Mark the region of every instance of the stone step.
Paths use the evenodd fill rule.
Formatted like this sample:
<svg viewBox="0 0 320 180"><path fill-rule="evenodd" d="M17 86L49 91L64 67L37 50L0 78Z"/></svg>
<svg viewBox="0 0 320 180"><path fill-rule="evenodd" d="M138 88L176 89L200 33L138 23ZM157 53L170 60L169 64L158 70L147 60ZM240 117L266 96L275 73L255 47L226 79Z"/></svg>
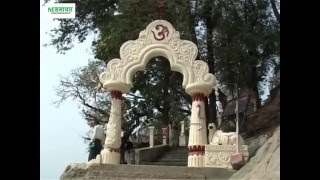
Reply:
<svg viewBox="0 0 320 180"><path fill-rule="evenodd" d="M160 161L156 161L154 162L142 162L142 164L147 165L154 165L169 166L187 166L187 162L179 162L181 161L175 162L166 162Z"/></svg>
<svg viewBox="0 0 320 180"><path fill-rule="evenodd" d="M172 149L174 150L170 149L169 152L188 152L188 149L178 149L176 150Z"/></svg>
<svg viewBox="0 0 320 180"><path fill-rule="evenodd" d="M111 180L136 180L140 179L149 180L181 180L185 179L200 180L224 180L229 179L235 171L221 168L199 168L189 167L169 166L137 165L128 165L96 164L92 164L89 166L84 163L82 164L73 164L67 167L65 171L62 175L60 179L63 180L84 180L88 179Z"/></svg>
<svg viewBox="0 0 320 180"><path fill-rule="evenodd" d="M178 158L173 158L163 157L157 160L160 161L188 161L188 157Z"/></svg>
<svg viewBox="0 0 320 180"><path fill-rule="evenodd" d="M159 158L174 158L172 159L178 158L179 159L188 158L188 156L187 155L183 155L179 156L181 155L172 156L168 155L165 155Z"/></svg>
<svg viewBox="0 0 320 180"><path fill-rule="evenodd" d="M182 148L172 149L171 147L170 151L187 151L189 149L187 148Z"/></svg>
<svg viewBox="0 0 320 180"><path fill-rule="evenodd" d="M176 151L180 152L181 150L181 152L188 151L188 148L184 148L182 149L170 149L170 151Z"/></svg>
<svg viewBox="0 0 320 180"><path fill-rule="evenodd" d="M170 156L188 156L188 153L173 153L167 152L169 153L164 153L163 156L165 155Z"/></svg>
<svg viewBox="0 0 320 180"><path fill-rule="evenodd" d="M179 148L171 149L167 152L161 157L151 162L143 162L141 163L147 165L166 166L187 166L188 158L188 149L184 147L183 148Z"/></svg>
<svg viewBox="0 0 320 180"><path fill-rule="evenodd" d="M163 159L161 158L168 159L188 159L188 156L163 156L157 159Z"/></svg>
<svg viewBox="0 0 320 180"><path fill-rule="evenodd" d="M167 152L164 154L169 155L188 155L188 152L179 153L173 152Z"/></svg>
<svg viewBox="0 0 320 180"><path fill-rule="evenodd" d="M182 156L178 155L177 156L163 155L165 156L161 156L160 158L164 158L175 159L187 159L188 157L188 155L182 155L184 156L180 155Z"/></svg>

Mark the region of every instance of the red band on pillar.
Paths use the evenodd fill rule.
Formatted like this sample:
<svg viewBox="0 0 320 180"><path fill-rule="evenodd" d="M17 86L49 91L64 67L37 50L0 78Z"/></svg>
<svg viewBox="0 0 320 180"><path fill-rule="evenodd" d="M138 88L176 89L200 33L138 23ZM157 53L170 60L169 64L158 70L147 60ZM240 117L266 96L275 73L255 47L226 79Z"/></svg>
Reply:
<svg viewBox="0 0 320 180"><path fill-rule="evenodd" d="M192 95L192 101L205 101L205 97L203 93L196 93Z"/></svg>
<svg viewBox="0 0 320 180"><path fill-rule="evenodd" d="M111 93L111 98L118 99L122 100L122 92L117 90L113 90L109 93Z"/></svg>
<svg viewBox="0 0 320 180"><path fill-rule="evenodd" d="M189 146L188 149L189 156L192 155L196 154L197 155L204 155L205 153L205 146L203 145L192 145L194 146Z"/></svg>
<svg viewBox="0 0 320 180"><path fill-rule="evenodd" d="M110 148L108 148L110 152L113 152L120 153L120 149Z"/></svg>

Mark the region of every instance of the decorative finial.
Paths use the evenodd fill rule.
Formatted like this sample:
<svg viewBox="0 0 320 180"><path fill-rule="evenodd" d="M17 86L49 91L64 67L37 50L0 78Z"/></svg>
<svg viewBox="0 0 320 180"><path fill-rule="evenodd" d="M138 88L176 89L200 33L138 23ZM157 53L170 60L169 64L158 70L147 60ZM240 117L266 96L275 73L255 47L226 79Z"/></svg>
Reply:
<svg viewBox="0 0 320 180"><path fill-rule="evenodd" d="M158 18L161 19L162 19L164 10L165 0L157 0L158 12Z"/></svg>

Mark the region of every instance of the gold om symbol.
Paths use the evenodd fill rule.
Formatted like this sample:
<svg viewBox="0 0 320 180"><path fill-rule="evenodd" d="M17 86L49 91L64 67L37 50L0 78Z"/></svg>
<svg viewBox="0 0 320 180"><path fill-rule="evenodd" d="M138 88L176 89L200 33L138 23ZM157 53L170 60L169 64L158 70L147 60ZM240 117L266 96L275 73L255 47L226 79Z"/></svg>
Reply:
<svg viewBox="0 0 320 180"><path fill-rule="evenodd" d="M160 41L164 39L165 39L165 37L169 35L169 32L168 27L167 27L163 25L159 24L160 25L156 25L155 29L161 32L156 33L158 34L156 35L154 31L152 31L153 35L156 40ZM156 37L159 36L160 36L160 38Z"/></svg>

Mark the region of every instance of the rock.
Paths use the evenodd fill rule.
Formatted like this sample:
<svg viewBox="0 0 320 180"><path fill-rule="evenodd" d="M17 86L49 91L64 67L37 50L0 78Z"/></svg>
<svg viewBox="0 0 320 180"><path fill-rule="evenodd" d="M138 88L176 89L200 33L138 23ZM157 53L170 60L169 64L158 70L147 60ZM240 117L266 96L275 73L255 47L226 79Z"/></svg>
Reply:
<svg viewBox="0 0 320 180"><path fill-rule="evenodd" d="M273 180L280 179L280 126L274 133L272 137L267 140L261 148L257 151L255 156L251 158L249 162L243 167L238 171L232 175L230 179L262 179L266 180L268 179Z"/></svg>
<svg viewBox="0 0 320 180"><path fill-rule="evenodd" d="M249 158L253 157L256 153L256 152L269 138L270 137L264 134L262 135L257 136L259 137L252 137L248 139L245 140L245 144L249 145L248 146L249 156Z"/></svg>

